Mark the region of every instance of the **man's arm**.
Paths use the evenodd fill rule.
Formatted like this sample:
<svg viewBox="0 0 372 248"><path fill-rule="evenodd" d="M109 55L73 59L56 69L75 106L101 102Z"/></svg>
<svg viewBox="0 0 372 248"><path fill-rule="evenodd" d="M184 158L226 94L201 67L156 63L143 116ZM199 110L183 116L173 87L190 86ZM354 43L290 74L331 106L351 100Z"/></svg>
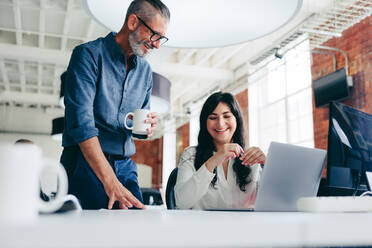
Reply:
<svg viewBox="0 0 372 248"><path fill-rule="evenodd" d="M100 144L97 137L92 137L78 144L85 158L92 169L98 178L102 182L105 191L109 198L108 209L112 209L112 207L115 201L119 201L120 208L125 209L129 208L133 206L140 208L144 208L144 205L125 188L120 182L117 178L112 168L108 162L102 151Z"/></svg>

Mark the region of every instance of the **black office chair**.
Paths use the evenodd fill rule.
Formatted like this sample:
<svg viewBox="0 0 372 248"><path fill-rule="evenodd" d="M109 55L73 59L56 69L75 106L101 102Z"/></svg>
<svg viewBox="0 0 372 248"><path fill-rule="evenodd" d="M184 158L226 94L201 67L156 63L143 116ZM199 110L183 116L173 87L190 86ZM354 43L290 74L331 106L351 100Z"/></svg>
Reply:
<svg viewBox="0 0 372 248"><path fill-rule="evenodd" d="M176 205L174 193L174 187L176 183L177 177L178 168L174 168L171 173L168 179L166 189L166 201L167 209L176 209Z"/></svg>
<svg viewBox="0 0 372 248"><path fill-rule="evenodd" d="M143 201L144 204L147 205L162 205L163 203L163 202L160 191L158 189L154 188L140 188L141 190ZM152 202L149 200L152 199Z"/></svg>

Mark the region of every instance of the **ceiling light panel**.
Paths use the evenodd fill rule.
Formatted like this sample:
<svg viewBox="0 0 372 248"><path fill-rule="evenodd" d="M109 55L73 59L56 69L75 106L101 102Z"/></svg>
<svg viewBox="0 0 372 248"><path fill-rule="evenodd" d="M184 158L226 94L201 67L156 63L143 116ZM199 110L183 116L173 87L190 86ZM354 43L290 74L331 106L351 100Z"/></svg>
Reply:
<svg viewBox="0 0 372 248"><path fill-rule="evenodd" d="M252 0L248 1L244 0L214 0L212 5L210 1L190 0L178 1L167 0L162 1L169 7L171 14L171 20L167 34L170 39L165 45L171 47L194 48L199 48L222 47L241 43L261 37L275 31L291 20L297 13L302 5L302 0ZM131 1L127 0L85 0L85 6L88 12L99 22L108 28L114 31L119 31L124 22L126 11ZM112 6L112 8L107 8L107 6Z"/></svg>

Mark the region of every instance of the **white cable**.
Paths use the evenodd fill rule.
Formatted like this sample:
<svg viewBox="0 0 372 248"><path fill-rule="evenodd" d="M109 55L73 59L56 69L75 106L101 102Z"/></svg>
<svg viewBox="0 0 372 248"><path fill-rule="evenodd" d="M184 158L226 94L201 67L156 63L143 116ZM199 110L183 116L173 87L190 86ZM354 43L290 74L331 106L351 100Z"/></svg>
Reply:
<svg viewBox="0 0 372 248"><path fill-rule="evenodd" d="M367 191L363 193L359 196L362 197L367 195L371 195L372 197L372 191Z"/></svg>

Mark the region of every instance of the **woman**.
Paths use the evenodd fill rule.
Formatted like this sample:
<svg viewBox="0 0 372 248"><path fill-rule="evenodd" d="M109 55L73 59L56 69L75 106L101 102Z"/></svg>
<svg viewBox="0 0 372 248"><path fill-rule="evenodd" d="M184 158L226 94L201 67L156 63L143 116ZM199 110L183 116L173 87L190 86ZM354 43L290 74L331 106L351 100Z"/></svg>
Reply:
<svg viewBox="0 0 372 248"><path fill-rule="evenodd" d="M238 104L232 95L228 93L217 92L210 96L203 105L200 116L200 131L198 137L198 145L195 147L187 147L181 157L175 189L176 206L181 209L232 208L253 208L257 190L257 186L261 173L261 168L260 164L264 163L266 158L263 152L257 147L252 147L245 150L243 123L241 112Z"/></svg>

